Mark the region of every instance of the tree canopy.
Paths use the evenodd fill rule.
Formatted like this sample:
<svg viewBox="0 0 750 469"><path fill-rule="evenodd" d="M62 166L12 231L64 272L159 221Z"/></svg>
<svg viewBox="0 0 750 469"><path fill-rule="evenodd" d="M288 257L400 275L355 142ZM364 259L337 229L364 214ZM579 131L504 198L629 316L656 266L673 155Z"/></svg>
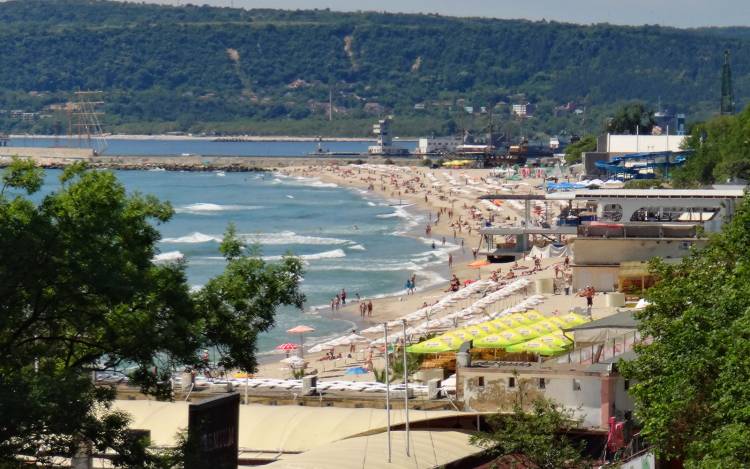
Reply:
<svg viewBox="0 0 750 469"><path fill-rule="evenodd" d="M653 260L651 267L660 280L646 295L651 303L640 315L642 336L652 338L654 342L636 347L638 358L631 362L621 362L620 367L625 376L635 381L629 391L636 401L636 415L643 427L642 433L661 456L683 458L688 468L744 468L750 466L750 452L746 443L750 440L750 342L750 258L747 248L750 243L750 201L746 198L740 205L732 222L725 227L722 233L712 238L706 248L692 253L676 266Z"/></svg>
<svg viewBox="0 0 750 469"><path fill-rule="evenodd" d="M750 181L750 106L739 114L732 116L719 116L694 126L687 141L687 148L695 151L683 168L674 173L675 184L682 185L710 184L716 182L723 182L737 178Z"/></svg>
<svg viewBox="0 0 750 469"><path fill-rule="evenodd" d="M170 397L169 373L177 366L200 366L198 351L206 346L218 349L223 365L253 371L255 367L255 336L274 325L274 310L281 305L301 306L304 298L298 287L303 265L298 258L286 257L278 263L268 265L258 257L241 254L245 250L230 227L221 249L228 261L226 270L198 292L190 292L183 263L159 264L152 262L160 235L157 227L173 215L169 204L143 194L128 194L111 171L89 171L77 164L61 172L59 190L39 197L43 173L30 162L15 160L3 173L0 194L0 462L11 460L18 454L38 455L41 449L53 454L71 455L82 441L91 442L96 451L114 450L119 465L147 467L148 454L125 433L129 417L109 409L114 390L93 384L91 375L95 370L127 366L134 371L129 378L145 392L165 399Z"/></svg>
<svg viewBox="0 0 750 469"><path fill-rule="evenodd" d="M515 402L513 414L496 414L488 417L488 423L491 427L490 431L479 432L472 436L470 442L487 449L490 454L498 457L521 454L541 469L578 468L589 467L582 453L585 447L575 443L568 433L579 423L573 416L571 411L565 410L551 401L541 398L533 401L530 410L526 411L520 402Z"/></svg>
<svg viewBox="0 0 750 469"><path fill-rule="evenodd" d="M573 164L581 163L582 159L582 153L595 151L597 147L597 142L594 136L588 135L590 136L585 136L578 141L567 146L565 150L565 162L570 165Z"/></svg>
<svg viewBox="0 0 750 469"><path fill-rule="evenodd" d="M378 103L399 116L394 125L419 122L416 130L446 131L445 114L504 102L495 117L511 121L509 105L530 102L538 106L534 118L525 123L525 129L544 128L547 132L600 130L602 119L621 102L644 100L703 117L718 107L723 50L742 51L750 47L747 28L687 30L655 26L578 25L550 22L373 13L341 13L322 10L252 10L188 6L181 7L95 0L14 0L0 3L0 47L0 64L7 73L0 75L0 109L36 111L55 116L49 105L64 102L75 90L103 90L106 128L202 131L220 128L255 132L270 128L259 123L278 120L294 131L289 122L308 121L317 115L322 122L307 122L307 130L321 131L330 90L341 118L371 120L377 115L364 112L366 103ZM0 129L62 132L67 126L51 117L29 122L0 113ZM732 62L736 99L743 102L750 86L750 62L739 52ZM555 109L570 102L586 109L587 129L580 130L584 119L569 108ZM360 125L358 133L369 133L369 125Z"/></svg>
<svg viewBox="0 0 750 469"><path fill-rule="evenodd" d="M620 107L608 123L607 130L612 133L619 134L650 134L655 124L653 110L647 108L643 103L635 102Z"/></svg>

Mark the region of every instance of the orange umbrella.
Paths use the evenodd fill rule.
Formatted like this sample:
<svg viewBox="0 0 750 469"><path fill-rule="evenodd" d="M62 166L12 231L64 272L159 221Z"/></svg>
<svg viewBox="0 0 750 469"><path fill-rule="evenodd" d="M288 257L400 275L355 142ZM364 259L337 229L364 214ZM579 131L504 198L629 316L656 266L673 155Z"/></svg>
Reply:
<svg viewBox="0 0 750 469"><path fill-rule="evenodd" d="M301 355L304 356L303 339L303 334L309 332L315 331L315 329L311 327L304 325L299 325L291 329L287 330L288 333L293 334L300 334L300 347L302 351Z"/></svg>

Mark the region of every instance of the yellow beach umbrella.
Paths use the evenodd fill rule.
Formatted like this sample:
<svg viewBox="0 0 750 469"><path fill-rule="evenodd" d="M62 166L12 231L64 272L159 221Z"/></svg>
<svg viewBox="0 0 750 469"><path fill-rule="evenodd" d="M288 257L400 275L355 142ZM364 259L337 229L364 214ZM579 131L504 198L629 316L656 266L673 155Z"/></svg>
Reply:
<svg viewBox="0 0 750 469"><path fill-rule="evenodd" d="M563 327L572 327L586 323L591 321L590 319L575 313L571 312L558 318L564 323Z"/></svg>
<svg viewBox="0 0 750 469"><path fill-rule="evenodd" d="M523 326L512 330L517 333L523 337L525 341L534 339L545 334L541 330L533 328L530 326Z"/></svg>
<svg viewBox="0 0 750 469"><path fill-rule="evenodd" d="M509 316L506 316L495 319L491 322L494 326L503 329L510 329L522 325L522 323L515 319Z"/></svg>
<svg viewBox="0 0 750 469"><path fill-rule="evenodd" d="M551 333L557 331L561 329L560 325L557 322L550 319L546 319L533 324L534 327L543 328L545 331L545 333Z"/></svg>
<svg viewBox="0 0 750 469"><path fill-rule="evenodd" d="M562 331L558 331L542 336L538 337L535 341L539 341L552 346L564 348L572 344L572 341L566 337Z"/></svg>
<svg viewBox="0 0 750 469"><path fill-rule="evenodd" d="M504 348L510 345L525 341L524 337L513 330L508 330L495 334L491 334L475 340L472 345L476 348Z"/></svg>
<svg viewBox="0 0 750 469"><path fill-rule="evenodd" d="M407 352L412 353L439 353L457 350L463 342L462 340L455 337L448 337L442 336L427 340L411 346L407 347Z"/></svg>
<svg viewBox="0 0 750 469"><path fill-rule="evenodd" d="M542 321L540 320L546 319L544 315L538 311L534 310L530 310L523 314L525 317L533 322Z"/></svg>
<svg viewBox="0 0 750 469"><path fill-rule="evenodd" d="M498 332L505 329L506 327L495 324L494 321L490 321L484 322L475 326L484 331L486 335Z"/></svg>
<svg viewBox="0 0 750 469"><path fill-rule="evenodd" d="M511 318L520 324L525 325L531 324L537 321L526 315L526 313L517 313L509 316Z"/></svg>
<svg viewBox="0 0 750 469"><path fill-rule="evenodd" d="M506 352L517 353L524 352L535 353L541 355L553 355L562 350L561 348L541 342L537 340L533 340L513 345L506 348Z"/></svg>

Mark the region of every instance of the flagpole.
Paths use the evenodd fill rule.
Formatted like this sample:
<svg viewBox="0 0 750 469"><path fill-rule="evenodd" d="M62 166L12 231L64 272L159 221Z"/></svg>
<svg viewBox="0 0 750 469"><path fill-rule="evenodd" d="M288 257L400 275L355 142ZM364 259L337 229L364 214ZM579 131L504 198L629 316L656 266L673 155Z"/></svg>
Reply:
<svg viewBox="0 0 750 469"><path fill-rule="evenodd" d="M404 378L404 401L405 409L406 453L408 458L410 454L409 427L409 414L408 377L407 358L406 345L407 341L406 330L407 321L403 318L402 322L403 330L403 356Z"/></svg>
<svg viewBox="0 0 750 469"><path fill-rule="evenodd" d="M386 400L387 434L388 463L391 463L391 434L390 411L390 400L389 377L389 373L388 368L389 364L388 355L388 344L387 323L383 323L384 328L385 350L385 365L384 369L385 373L386 389Z"/></svg>

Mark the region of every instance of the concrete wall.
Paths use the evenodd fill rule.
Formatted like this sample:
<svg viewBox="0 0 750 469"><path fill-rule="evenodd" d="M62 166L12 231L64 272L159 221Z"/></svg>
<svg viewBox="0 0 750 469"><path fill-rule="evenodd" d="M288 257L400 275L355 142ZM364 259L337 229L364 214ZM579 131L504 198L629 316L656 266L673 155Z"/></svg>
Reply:
<svg viewBox="0 0 750 469"><path fill-rule="evenodd" d="M681 258L687 255L691 246L703 247L708 240L702 239L671 239L635 238L631 239L593 238L575 238L573 247L574 255L573 260L575 265L618 265L622 262L631 261L647 261L654 257L668 258Z"/></svg>
<svg viewBox="0 0 750 469"><path fill-rule="evenodd" d="M457 384L458 399L463 402L466 410L511 412L514 404L518 399L518 393L523 393L523 403L531 403L535 398L544 397L552 400L574 412L576 416L583 419L583 427L606 428L606 416L602 412L602 377L597 373L572 372L568 373L545 370L518 370L517 375L511 370L499 370L476 368L459 368L457 375L458 379ZM516 388L509 388L509 378L516 378ZM545 379L545 385L542 390L539 384L540 377ZM574 389L574 378L580 383L580 389ZM479 386L480 378L483 378L484 386Z"/></svg>
<svg viewBox="0 0 750 469"><path fill-rule="evenodd" d="M590 285L598 292L603 292L614 291L615 287L618 283L619 266L586 266L572 265L573 280L572 287L574 293ZM581 297L580 304L581 307L585 307L585 299Z"/></svg>
<svg viewBox="0 0 750 469"><path fill-rule="evenodd" d="M32 158L90 158L94 156L92 149L74 148L52 148L30 147L0 147L0 157L7 157L16 156Z"/></svg>

